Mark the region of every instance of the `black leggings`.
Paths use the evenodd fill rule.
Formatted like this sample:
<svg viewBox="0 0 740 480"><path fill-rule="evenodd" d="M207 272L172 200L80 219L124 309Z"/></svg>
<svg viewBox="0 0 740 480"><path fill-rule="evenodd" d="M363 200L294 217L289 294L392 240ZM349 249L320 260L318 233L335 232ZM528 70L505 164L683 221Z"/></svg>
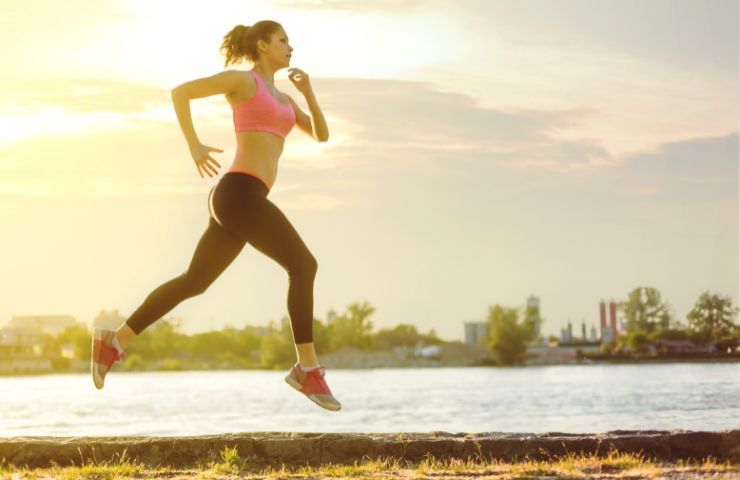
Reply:
<svg viewBox="0 0 740 480"><path fill-rule="evenodd" d="M287 305L295 344L312 342L313 312L313 285L318 266L316 260L290 222L278 207L267 198L268 188L260 179L247 173L237 172L227 172L209 192L209 224L198 243L187 271L154 289L140 306L125 323L137 334L163 316L184 300L204 292L238 255L247 242L282 266L289 275Z"/></svg>

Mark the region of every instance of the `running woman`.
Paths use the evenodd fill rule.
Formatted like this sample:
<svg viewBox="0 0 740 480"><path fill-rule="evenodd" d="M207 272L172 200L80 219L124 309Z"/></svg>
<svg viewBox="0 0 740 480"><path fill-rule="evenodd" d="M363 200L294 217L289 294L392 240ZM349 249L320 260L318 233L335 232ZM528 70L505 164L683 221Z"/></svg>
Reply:
<svg viewBox="0 0 740 480"><path fill-rule="evenodd" d="M274 72L288 67L293 49L282 26L272 20L262 20L251 26L238 25L225 35L220 49L226 58L225 67L246 57L253 65L252 70L229 70L181 84L172 90L172 98L179 123L200 176L216 174L220 164L209 154L223 150L202 144L195 134L189 103L191 99L224 94L232 109L237 145L235 158L230 168L209 192L209 222L196 247L190 264L185 272L154 289L134 313L115 330L94 328L91 370L95 386L102 390L105 377L113 364L126 358L125 348L141 332L186 299L202 294L231 263L247 243L274 260L286 270L289 277L287 305L298 360L284 378L286 382L323 408L336 411L342 406L332 394L325 380L325 367L319 364L313 344L313 286L318 264L298 233L280 209L267 198L276 178L278 161L283 149L285 137L295 125L320 143L328 140L328 128L311 86L308 74L297 68L288 68L290 80L306 100L312 115L305 114L290 96L277 90L274 83Z"/></svg>

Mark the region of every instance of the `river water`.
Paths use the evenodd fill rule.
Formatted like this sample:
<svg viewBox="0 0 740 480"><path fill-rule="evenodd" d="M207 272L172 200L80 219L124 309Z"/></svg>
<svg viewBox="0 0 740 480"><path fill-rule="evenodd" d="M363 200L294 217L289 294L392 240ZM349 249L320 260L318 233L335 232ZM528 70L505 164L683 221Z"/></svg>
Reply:
<svg viewBox="0 0 740 480"><path fill-rule="evenodd" d="M110 371L104 390L95 389L89 374L65 374L0 378L0 436L154 435L175 436L264 431L343 432L561 432L602 432L619 429L677 429L714 431L740 427L740 363L669 363L617 365L568 365L507 368L472 367L327 370L326 381L343 406L339 413L322 409L283 382L283 371L247 371L125 372Z"/></svg>

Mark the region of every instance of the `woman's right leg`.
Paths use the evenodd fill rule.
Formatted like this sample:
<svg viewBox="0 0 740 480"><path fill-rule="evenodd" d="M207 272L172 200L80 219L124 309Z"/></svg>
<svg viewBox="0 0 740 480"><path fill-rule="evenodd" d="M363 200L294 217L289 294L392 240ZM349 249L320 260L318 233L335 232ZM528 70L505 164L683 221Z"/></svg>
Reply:
<svg viewBox="0 0 740 480"><path fill-rule="evenodd" d="M313 287L318 265L316 260L290 221L278 207L267 198L269 191L261 181L250 174L229 172L223 178L213 195L213 211L220 224L251 245L257 250L274 260L285 269L289 277L287 304L296 351L301 364L307 366L318 364L313 342Z"/></svg>
<svg viewBox="0 0 740 480"><path fill-rule="evenodd" d="M137 335L150 325L162 317L185 299L198 295L204 292L233 261L245 245L245 241L240 239L217 223L211 215L209 219L209 224L198 243L187 271L163 284L152 291L142 304L117 331L118 340L123 348Z"/></svg>

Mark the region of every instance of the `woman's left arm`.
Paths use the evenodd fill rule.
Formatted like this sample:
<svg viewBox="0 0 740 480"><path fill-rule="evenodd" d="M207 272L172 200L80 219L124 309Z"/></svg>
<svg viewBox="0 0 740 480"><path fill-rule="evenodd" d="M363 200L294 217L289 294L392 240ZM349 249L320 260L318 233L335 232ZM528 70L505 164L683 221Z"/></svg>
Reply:
<svg viewBox="0 0 740 480"><path fill-rule="evenodd" d="M296 68L290 68L289 78L294 85L305 97L311 113L311 128L312 134L317 141L322 142L327 142L329 135L328 128L325 119L316 99L314 93L310 84L310 80L307 74L301 70ZM307 117L290 98L297 116L303 115ZM301 119L305 122L305 118Z"/></svg>
<svg viewBox="0 0 740 480"><path fill-rule="evenodd" d="M313 132L318 141L323 142L327 142L329 135L328 128L322 112L317 102L313 91L309 91L309 93L304 95L309 107L311 113Z"/></svg>

